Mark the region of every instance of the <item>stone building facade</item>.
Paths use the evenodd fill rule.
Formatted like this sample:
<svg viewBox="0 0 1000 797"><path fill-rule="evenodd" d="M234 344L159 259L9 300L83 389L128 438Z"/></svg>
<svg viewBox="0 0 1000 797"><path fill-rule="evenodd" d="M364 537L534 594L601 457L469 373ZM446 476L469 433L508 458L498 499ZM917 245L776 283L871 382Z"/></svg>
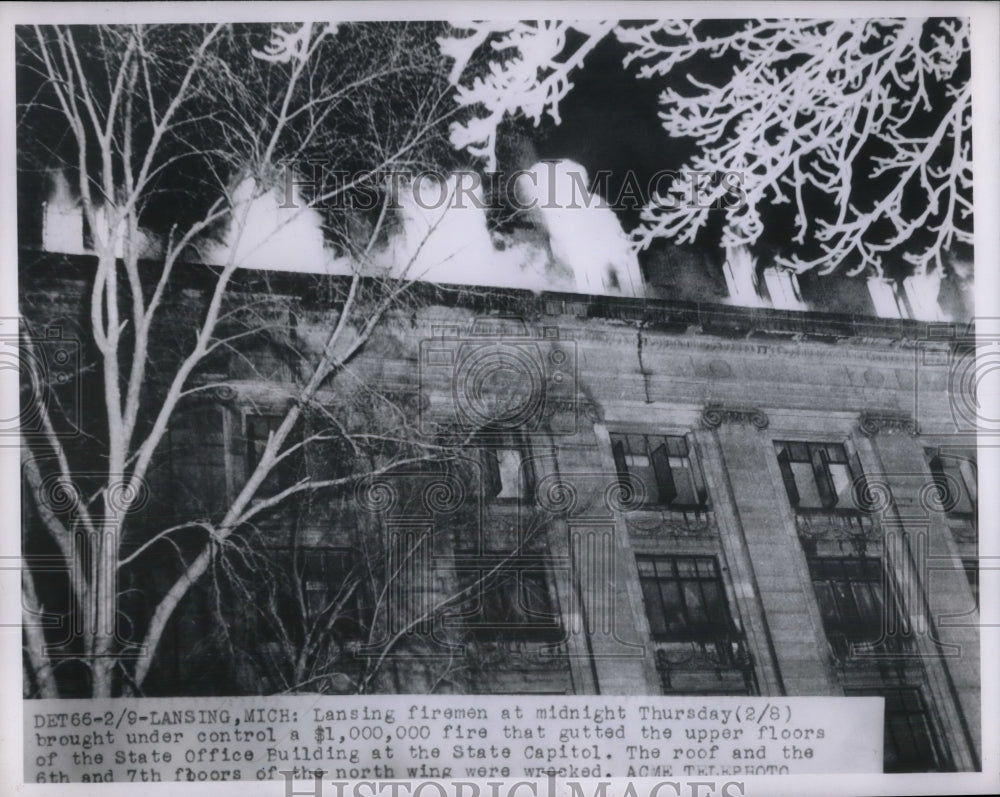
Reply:
<svg viewBox="0 0 1000 797"><path fill-rule="evenodd" d="M405 636L366 684L369 690L497 693L719 695L883 695L886 699L886 768L891 771L977 769L980 737L975 438L949 384L969 351L964 327L666 301L415 286L405 306L389 315L351 369L358 391L341 380L320 396L332 409L349 393L354 416L378 431L401 430L441 447L440 458L373 476L327 500L300 500L262 520L255 540L270 540L271 562L296 570L304 615L316 620L336 605L341 673L299 686L305 691L354 691L356 667L387 649L372 645L371 589L342 590L350 568L379 557L396 600L375 637ZM180 408L151 484L153 514L218 510L253 465L269 430L286 411L295 371L272 338L198 378L224 383ZM336 304L303 275L272 280L259 273L233 290L244 298L281 297L273 327L308 343L335 322ZM169 694L193 690L207 668L194 654L212 624L206 592L185 603L173 622L150 691ZM66 276L36 280L22 268L22 291L70 313L85 281ZM233 692L281 690L263 667L233 661L222 679ZM310 447L290 466L328 479L345 460L333 445ZM196 282L174 298L178 324L200 301ZM280 644L262 633L253 638L262 647ZM272 473L277 488L296 473Z"/></svg>

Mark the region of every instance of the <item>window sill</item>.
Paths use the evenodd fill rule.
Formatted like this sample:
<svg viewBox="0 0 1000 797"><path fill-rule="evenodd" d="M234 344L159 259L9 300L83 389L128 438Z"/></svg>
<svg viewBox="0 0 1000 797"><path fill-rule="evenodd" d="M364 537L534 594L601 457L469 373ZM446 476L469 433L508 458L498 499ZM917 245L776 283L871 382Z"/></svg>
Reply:
<svg viewBox="0 0 1000 797"><path fill-rule="evenodd" d="M470 629L470 636L480 644L505 646L515 643L526 643L543 642L550 643L562 641L566 636L563 630L558 624L546 625L539 624L531 626L526 625L516 626L503 626L499 624L495 626Z"/></svg>
<svg viewBox="0 0 1000 797"><path fill-rule="evenodd" d="M829 516L852 517L860 517L871 514L855 508L832 507L828 508L820 507L804 507L796 506L792 509L797 515L804 516Z"/></svg>
<svg viewBox="0 0 1000 797"><path fill-rule="evenodd" d="M711 511L711 505L696 505L658 504L646 503L648 504L638 505L634 507L626 506L623 511L630 512L661 513L677 515L684 514L688 515L707 514Z"/></svg>

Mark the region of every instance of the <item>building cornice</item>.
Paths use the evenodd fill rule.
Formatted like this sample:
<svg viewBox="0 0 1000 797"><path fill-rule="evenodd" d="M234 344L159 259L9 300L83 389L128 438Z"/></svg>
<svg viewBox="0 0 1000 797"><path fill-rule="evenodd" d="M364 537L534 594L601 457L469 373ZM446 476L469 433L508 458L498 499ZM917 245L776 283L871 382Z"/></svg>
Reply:
<svg viewBox="0 0 1000 797"><path fill-rule="evenodd" d="M765 354L773 343L804 342L835 343L848 342L881 346L924 340L926 325L919 322L857 315L773 310L769 308L747 308L711 303L544 292L536 294L526 290L416 283L409 288L407 306L459 306L479 315L516 315L535 323L560 324L559 319L573 319L574 333L581 334L580 323L590 320L628 324L645 332L667 334L650 336L657 339L683 339L686 335L728 338L736 348L757 347ZM230 291L288 296L305 311L336 309L336 302L322 298L343 294L351 278L346 276L291 273L240 269L231 279ZM94 272L97 259L91 256L69 255L20 250L21 293L36 291L51 292L56 281L86 281ZM174 290L209 290L214 284L219 269L188 263L175 270L178 282ZM151 262L143 266L155 271L159 264ZM316 290L319 282L328 290Z"/></svg>

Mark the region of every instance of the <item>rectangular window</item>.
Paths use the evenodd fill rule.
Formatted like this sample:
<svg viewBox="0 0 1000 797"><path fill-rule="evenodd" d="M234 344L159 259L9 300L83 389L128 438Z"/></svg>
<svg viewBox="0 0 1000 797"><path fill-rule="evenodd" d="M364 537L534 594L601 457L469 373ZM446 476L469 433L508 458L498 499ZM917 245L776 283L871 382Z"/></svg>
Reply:
<svg viewBox="0 0 1000 797"><path fill-rule="evenodd" d="M704 509L709 501L703 478L693 450L684 436L672 436L629 434L611 434L612 451L618 476L626 484L638 481L648 503L678 509Z"/></svg>
<svg viewBox="0 0 1000 797"><path fill-rule="evenodd" d="M310 618L319 618L331 611L336 611L338 603L344 602L349 607L357 604L357 595L354 600L343 601L340 592L350 588L351 559L348 551L336 549L307 548L301 550L297 567L301 581L306 610ZM345 607L341 607L340 611L345 613Z"/></svg>
<svg viewBox="0 0 1000 797"><path fill-rule="evenodd" d="M303 409L301 419L290 436L295 443L305 438L305 443L297 464L311 478L318 480L332 480L348 476L366 466L358 460L363 454L330 417L336 413L328 408L318 408ZM390 446L377 448L377 455L391 457L393 453ZM376 448L372 445L366 452Z"/></svg>
<svg viewBox="0 0 1000 797"><path fill-rule="evenodd" d="M919 687L913 686L890 688L845 689L845 696L861 695L881 696L885 698L884 759L884 772L897 773L947 770L951 768L934 732L927 706Z"/></svg>
<svg viewBox="0 0 1000 797"><path fill-rule="evenodd" d="M826 635L835 655L843 662L852 657L852 649L859 646L883 653L902 650L905 636L902 615L891 595L886 601L881 560L877 558L821 557L809 557L808 564Z"/></svg>
<svg viewBox="0 0 1000 797"><path fill-rule="evenodd" d="M486 498L498 500L525 500L531 497L531 474L525 460L522 450L518 448L489 447L480 449L480 453L485 483Z"/></svg>
<svg viewBox="0 0 1000 797"><path fill-rule="evenodd" d="M679 556L657 557L639 556L637 560L641 587L653 641L686 642L714 642L731 637L735 633L715 558L710 556Z"/></svg>
<svg viewBox="0 0 1000 797"><path fill-rule="evenodd" d="M932 449L927 451L929 465L934 482L938 485L941 508L952 516L975 520L978 497L977 468L975 458L950 452L943 452Z"/></svg>
<svg viewBox="0 0 1000 797"><path fill-rule="evenodd" d="M281 691L301 683L318 692L342 688L357 676L363 660L354 653L365 640L372 625L372 588L358 557L349 549L307 546L268 547L234 557L225 582L224 608L230 618L217 656L236 667L235 681L226 687L256 694Z"/></svg>
<svg viewBox="0 0 1000 797"><path fill-rule="evenodd" d="M478 446L475 455L480 465L480 472L476 477L476 482L481 481L482 496L486 501L513 502L529 501L533 498L534 476L529 455L530 448L527 440L515 430L502 433L477 436L473 445Z"/></svg>
<svg viewBox="0 0 1000 797"><path fill-rule="evenodd" d="M795 508L805 510L857 510L853 495L853 481L863 473L855 456L850 458L842 444L795 442L777 442L776 447L779 465L790 503Z"/></svg>
<svg viewBox="0 0 1000 797"><path fill-rule="evenodd" d="M558 613L550 592L547 570L544 560L537 555L524 555L492 553L484 556L458 555L456 565L461 589L465 599L460 621L462 626L472 631L476 638L487 641L510 640L559 641L562 637Z"/></svg>
<svg viewBox="0 0 1000 797"><path fill-rule="evenodd" d="M177 413L171 418L171 425L167 432L166 449L169 467L163 475L166 482L162 490L157 490L154 494L157 499L165 499L165 511L182 516L212 516L225 512L228 504L227 466L226 413L225 408L215 404L199 404L196 411L190 408Z"/></svg>
<svg viewBox="0 0 1000 797"><path fill-rule="evenodd" d="M276 613L288 629L309 628L320 622L340 638L359 638L363 620L363 592L359 574L353 566L353 557L350 550L339 548L303 547L294 550L286 548L270 549L269 554L273 566L272 585Z"/></svg>
<svg viewBox="0 0 1000 797"><path fill-rule="evenodd" d="M284 419L284 415L247 414L246 419L246 447L247 477L251 475L261 460L270 436L277 431ZM292 485L302 476L304 459L300 448L296 451L280 460L273 465L270 472L258 491L259 496L266 497ZM282 451L299 442L300 437L293 428L284 443Z"/></svg>

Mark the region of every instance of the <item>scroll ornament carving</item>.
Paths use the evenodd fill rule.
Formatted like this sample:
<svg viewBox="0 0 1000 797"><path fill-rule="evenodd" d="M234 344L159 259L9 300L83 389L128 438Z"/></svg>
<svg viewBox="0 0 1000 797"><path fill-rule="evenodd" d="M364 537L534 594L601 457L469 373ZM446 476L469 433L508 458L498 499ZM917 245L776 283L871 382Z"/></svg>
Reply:
<svg viewBox="0 0 1000 797"><path fill-rule="evenodd" d="M713 403L706 406L702 411L701 422L705 429L717 429L724 423L748 424L759 430L765 430L769 424L769 419L766 413L759 408L755 407L731 405L724 405L720 403Z"/></svg>

